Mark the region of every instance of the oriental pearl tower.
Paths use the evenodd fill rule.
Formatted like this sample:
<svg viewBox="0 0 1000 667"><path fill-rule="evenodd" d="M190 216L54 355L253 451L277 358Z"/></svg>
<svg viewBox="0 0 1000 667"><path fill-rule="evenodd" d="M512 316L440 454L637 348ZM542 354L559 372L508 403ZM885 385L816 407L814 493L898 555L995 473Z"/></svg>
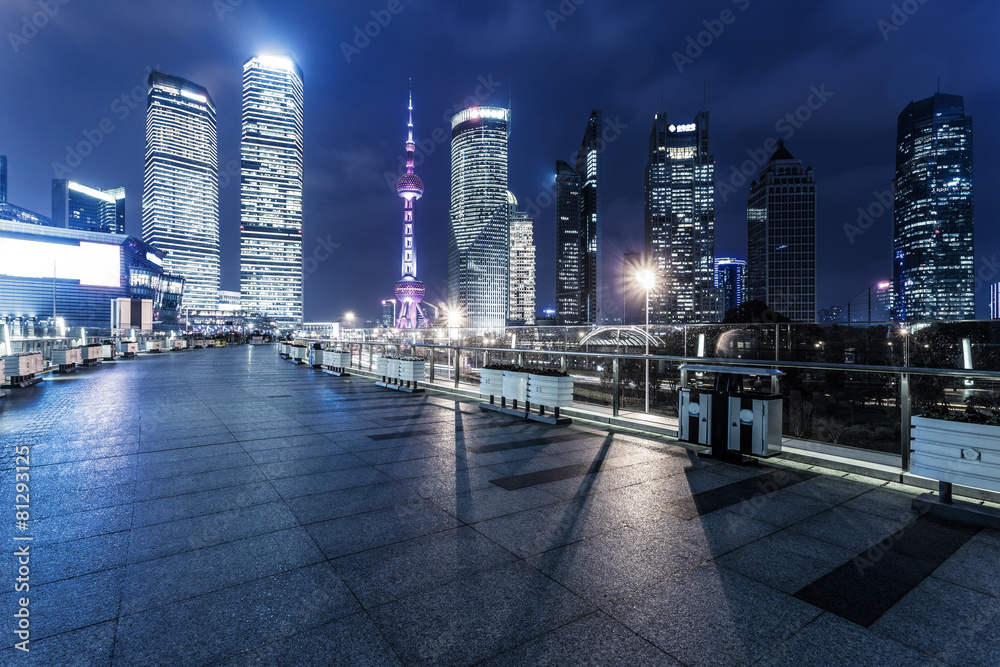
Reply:
<svg viewBox="0 0 1000 667"><path fill-rule="evenodd" d="M424 189L422 181L414 172L414 154L416 146L413 138L412 99L412 84L411 82L409 106L408 139L406 143L407 159L407 173L400 177L396 187L397 193L404 201L403 247L402 258L402 277L395 285L395 295L401 304L396 326L402 329L414 329L427 326L427 320L420 304L425 293L425 288L422 282L417 279L413 213L414 202L422 196Z"/></svg>

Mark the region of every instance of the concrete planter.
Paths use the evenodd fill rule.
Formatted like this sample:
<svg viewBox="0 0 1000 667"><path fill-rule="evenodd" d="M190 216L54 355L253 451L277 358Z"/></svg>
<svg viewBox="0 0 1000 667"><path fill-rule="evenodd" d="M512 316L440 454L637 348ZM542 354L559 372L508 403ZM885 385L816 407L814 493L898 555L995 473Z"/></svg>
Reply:
<svg viewBox="0 0 1000 667"><path fill-rule="evenodd" d="M1000 492L1000 426L992 426L948 421L916 416L911 419L913 437L910 472L916 475L954 484Z"/></svg>
<svg viewBox="0 0 1000 667"><path fill-rule="evenodd" d="M384 357L379 357L377 360L377 377L385 379L389 377L388 374L388 359Z"/></svg>
<svg viewBox="0 0 1000 667"><path fill-rule="evenodd" d="M530 374L528 378L528 400L530 404L554 408L571 407L573 400L573 377L556 377Z"/></svg>
<svg viewBox="0 0 1000 667"><path fill-rule="evenodd" d="M59 349L53 350L53 356L52 361L53 365L62 366L67 366L79 363L82 363L82 350L78 347L73 348Z"/></svg>
<svg viewBox="0 0 1000 667"><path fill-rule="evenodd" d="M502 397L507 400L522 401L526 401L528 394L528 380L529 374L520 372L503 371L502 390Z"/></svg>
<svg viewBox="0 0 1000 667"><path fill-rule="evenodd" d="M314 367L318 367L322 366L324 354L324 350L309 349L308 353L309 365Z"/></svg>
<svg viewBox="0 0 1000 667"><path fill-rule="evenodd" d="M297 363L305 363L307 356L307 349L305 346L301 346L293 345L290 349L290 358Z"/></svg>
<svg viewBox="0 0 1000 667"><path fill-rule="evenodd" d="M139 350L139 345L137 342L125 341L119 341L118 346L118 353L124 356L133 356L137 354Z"/></svg>
<svg viewBox="0 0 1000 667"><path fill-rule="evenodd" d="M209 339L205 341L204 342L206 347L208 348L212 348L216 347L216 342L218 342L214 339Z"/></svg>
<svg viewBox="0 0 1000 667"><path fill-rule="evenodd" d="M349 353L329 350L325 350L323 353L323 365L328 368L337 369L346 368L350 366L351 360L351 356Z"/></svg>
<svg viewBox="0 0 1000 667"><path fill-rule="evenodd" d="M385 377L392 381L397 380L399 376L400 362L398 359L387 359L386 373Z"/></svg>
<svg viewBox="0 0 1000 667"><path fill-rule="evenodd" d="M172 343L172 349L176 351L186 349L186 341L179 339L175 339Z"/></svg>
<svg viewBox="0 0 1000 667"><path fill-rule="evenodd" d="M290 344L282 342L281 341L278 345L279 356L286 358L290 357Z"/></svg>
<svg viewBox="0 0 1000 667"><path fill-rule="evenodd" d="M496 396L502 396L503 390L503 380L504 372L500 370L482 369L480 379L480 393L491 397Z"/></svg>
<svg viewBox="0 0 1000 667"><path fill-rule="evenodd" d="M418 361L412 361L400 360L398 363L398 379L402 382L423 382L425 375L425 366L426 362L422 360Z"/></svg>
<svg viewBox="0 0 1000 667"><path fill-rule="evenodd" d="M44 362L41 353L24 353L26 354L9 355L2 358L3 375L7 377L21 377L30 376L44 371Z"/></svg>
<svg viewBox="0 0 1000 667"><path fill-rule="evenodd" d="M158 352L162 351L163 342L159 340L148 340L143 343L143 351L148 353L149 352Z"/></svg>
<svg viewBox="0 0 1000 667"><path fill-rule="evenodd" d="M81 348L82 356L82 361L87 362L95 362L103 359L103 349L101 345L89 345Z"/></svg>

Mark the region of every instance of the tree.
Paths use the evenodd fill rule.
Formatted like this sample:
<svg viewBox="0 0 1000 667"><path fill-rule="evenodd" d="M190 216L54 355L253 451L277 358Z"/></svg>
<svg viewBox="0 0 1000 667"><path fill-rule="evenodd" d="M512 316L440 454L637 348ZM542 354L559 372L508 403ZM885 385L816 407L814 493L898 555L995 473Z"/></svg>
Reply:
<svg viewBox="0 0 1000 667"><path fill-rule="evenodd" d="M786 323L791 322L790 318L775 311L762 301L758 300L752 300L743 303L736 308L728 310L725 315L723 323L750 323L761 324Z"/></svg>

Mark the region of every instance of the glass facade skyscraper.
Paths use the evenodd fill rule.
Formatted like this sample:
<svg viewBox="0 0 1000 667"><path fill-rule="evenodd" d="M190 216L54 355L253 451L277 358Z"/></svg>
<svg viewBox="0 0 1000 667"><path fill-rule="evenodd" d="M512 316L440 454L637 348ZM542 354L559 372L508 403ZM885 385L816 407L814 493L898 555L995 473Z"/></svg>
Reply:
<svg viewBox="0 0 1000 667"><path fill-rule="evenodd" d="M508 214L508 144L510 110L498 107L486 106L465 109L452 117L451 196L449 240L449 298L451 307L462 311L465 326L482 330L496 330L506 327L509 305L509 252L510 238Z"/></svg>
<svg viewBox="0 0 1000 667"><path fill-rule="evenodd" d="M747 298L747 262L741 259L729 257L723 257L715 259L715 271L714 284L719 291L722 314L739 307Z"/></svg>
<svg viewBox="0 0 1000 667"><path fill-rule="evenodd" d="M899 321L975 319L973 174L973 120L965 114L963 97L938 93L931 97L908 105L899 116L897 128L894 216L894 250L893 275L895 316Z"/></svg>
<svg viewBox="0 0 1000 667"><path fill-rule="evenodd" d="M264 56L253 57L244 64L241 154L241 293L244 311L273 318L278 325L295 325L303 322L303 158L303 77L299 66L287 56Z"/></svg>
<svg viewBox="0 0 1000 667"><path fill-rule="evenodd" d="M217 132L215 106L205 88L181 78L154 71L149 76L147 115L145 169L142 214L142 239L168 253L164 260L165 272L184 278L183 308L217 309L220 280L219 203Z"/></svg>
<svg viewBox="0 0 1000 667"><path fill-rule="evenodd" d="M526 212L519 209L517 199L509 192L508 215L510 234L509 259L510 267L509 294L510 299L508 321L512 325L522 325L533 326L535 322L536 289L535 258L535 248L533 240L533 222Z"/></svg>
<svg viewBox="0 0 1000 667"><path fill-rule="evenodd" d="M601 143L602 113L596 109L590 116L585 134L572 166L568 162L558 161L556 167L556 282L557 316L560 324L597 324L600 318L601 267L601 190L600 186L602 157Z"/></svg>
<svg viewBox="0 0 1000 667"><path fill-rule="evenodd" d="M105 190L89 187L73 181L56 179L52 181L52 221L57 226L83 231L90 231L123 234L125 213L125 188Z"/></svg>
<svg viewBox="0 0 1000 667"><path fill-rule="evenodd" d="M650 295L650 321L656 323L686 323L713 322L719 320L719 305L714 283L714 236L715 232L714 183L714 157L709 151L709 113L701 110L691 123L678 125L670 123L665 114L657 114L652 124L649 141L649 157L645 175L645 258L656 275L656 285Z"/></svg>
<svg viewBox="0 0 1000 667"><path fill-rule="evenodd" d="M816 306L816 235L815 180L813 170L803 168L801 160L796 159L785 147L783 141L779 141L776 151L751 185L748 205L748 299L762 301L775 311L797 322L815 322L817 317Z"/></svg>

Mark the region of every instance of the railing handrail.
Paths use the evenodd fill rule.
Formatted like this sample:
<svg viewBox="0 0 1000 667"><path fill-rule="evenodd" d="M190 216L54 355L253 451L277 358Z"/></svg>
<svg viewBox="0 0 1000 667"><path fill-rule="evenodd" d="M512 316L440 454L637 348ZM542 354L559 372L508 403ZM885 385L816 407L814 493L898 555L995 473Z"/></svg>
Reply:
<svg viewBox="0 0 1000 667"><path fill-rule="evenodd" d="M453 350L457 349L479 352L493 352L511 354L547 354L559 356L573 356L591 358L612 358L689 363L723 365L743 367L795 368L801 370L854 372L921 375L941 377L976 378L1000 380L1000 371L968 369L948 369L907 366L885 366L793 361L783 361L682 356L633 354L617 352L604 353L579 351L524 349L472 346L456 344L446 345L421 343L327 339L310 339L310 342L357 345L368 345Z"/></svg>

